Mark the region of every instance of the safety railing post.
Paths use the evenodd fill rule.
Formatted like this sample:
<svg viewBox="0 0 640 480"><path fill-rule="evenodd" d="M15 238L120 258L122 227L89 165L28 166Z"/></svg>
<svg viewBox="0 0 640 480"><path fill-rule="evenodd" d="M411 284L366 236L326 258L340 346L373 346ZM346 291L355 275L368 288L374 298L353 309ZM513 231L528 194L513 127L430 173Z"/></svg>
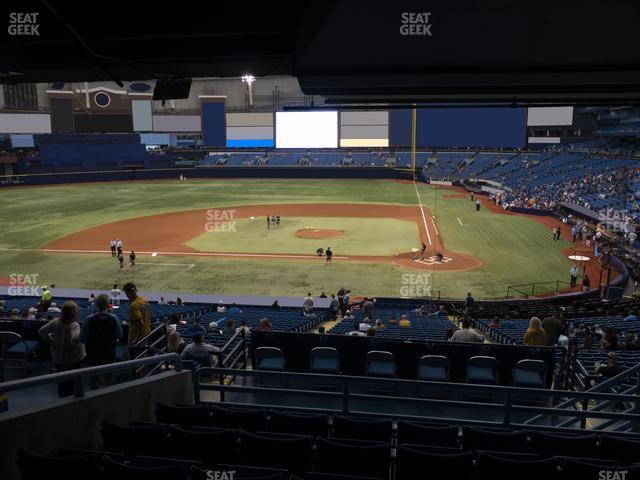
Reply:
<svg viewBox="0 0 640 480"><path fill-rule="evenodd" d="M349 414L350 412L349 397L349 387L348 382L347 380L343 380L342 385L343 383L343 413L345 414Z"/></svg>
<svg viewBox="0 0 640 480"><path fill-rule="evenodd" d="M200 403L200 376L197 372L194 376L194 400L196 404Z"/></svg>
<svg viewBox="0 0 640 480"><path fill-rule="evenodd" d="M513 403L512 392L510 391L506 391L504 397L504 408L503 427L510 427L511 415L511 408Z"/></svg>
<svg viewBox="0 0 640 480"><path fill-rule="evenodd" d="M222 388L220 391L220 402L223 403L225 402L225 392ZM225 382L224 380L224 376L221 372L218 376L219 376L219 384L222 386L224 386Z"/></svg>
<svg viewBox="0 0 640 480"><path fill-rule="evenodd" d="M85 396L85 391L83 381L83 377L80 376L73 379L73 384L74 396L77 398L84 398Z"/></svg>

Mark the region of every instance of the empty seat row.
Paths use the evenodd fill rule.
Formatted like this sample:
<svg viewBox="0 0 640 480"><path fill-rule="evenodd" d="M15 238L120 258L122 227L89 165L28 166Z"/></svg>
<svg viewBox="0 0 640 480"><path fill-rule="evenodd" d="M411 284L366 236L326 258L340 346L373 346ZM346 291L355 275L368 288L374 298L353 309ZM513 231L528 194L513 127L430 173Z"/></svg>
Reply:
<svg viewBox="0 0 640 480"><path fill-rule="evenodd" d="M546 384L547 365L544 361L535 359L524 359L517 362L512 370L513 386L536 388L544 388ZM466 379L467 383L488 384L498 384L499 361L494 357L490 356L478 355L468 359L466 371ZM450 380L450 362L446 356L438 355L425 355L420 358L417 374L417 379L427 381L446 382ZM310 353L310 373L335 374L340 374L340 356L338 351L331 347L314 347ZM391 352L374 350L367 353L365 375L374 377L391 378L396 377L396 358ZM260 347L255 350L255 368L259 370L282 371L286 370L286 359L282 351L275 347Z"/></svg>
<svg viewBox="0 0 640 480"><path fill-rule="evenodd" d="M364 417L341 415L329 416L325 414L226 408L201 406L170 406L159 404L156 415L159 422L190 427L198 425L221 428L247 430L252 432L265 431L284 434L296 434L314 437L369 440L379 441L393 445L402 444L414 444L463 450L485 450L501 452L530 453L544 457L559 456L612 459L640 462L640 438L636 440L610 435L601 436L594 433L570 434L538 431L467 427L460 429L457 425L433 424L402 420L395 422L390 418ZM133 432L127 438L132 438Z"/></svg>
<svg viewBox="0 0 640 480"><path fill-rule="evenodd" d="M313 480L341 480L334 475L347 475L383 480L400 480L446 476L450 478L470 480L517 478L521 480L571 480L583 478L602 478L600 471L616 472L607 478L637 479L640 472L640 465L602 460L588 460L556 456L544 458L535 455L484 451L462 451L402 443L394 450L388 443L351 440L317 439L312 443L309 437L297 435L250 434L243 432L242 437L245 447L239 457L229 456L228 460L240 458L241 463L214 462L214 458L230 454L219 444L209 444L205 439L181 447L189 456L185 458L166 458L162 456L125 456L116 452L87 452L77 451L59 452L57 456L45 457L19 452L18 463L23 480L32 480L49 477L68 479L167 480L211 478L210 469L218 472L217 478L234 471L234 480L262 479L275 480L302 478ZM195 452L204 458L204 462L198 461ZM199 432L205 436L211 432Z"/></svg>

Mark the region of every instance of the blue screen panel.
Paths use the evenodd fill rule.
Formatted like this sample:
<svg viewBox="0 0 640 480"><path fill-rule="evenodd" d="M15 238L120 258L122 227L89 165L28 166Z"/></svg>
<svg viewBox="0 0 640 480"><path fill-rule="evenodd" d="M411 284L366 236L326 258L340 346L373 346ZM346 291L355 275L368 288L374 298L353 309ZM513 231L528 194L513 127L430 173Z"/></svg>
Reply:
<svg viewBox="0 0 640 480"><path fill-rule="evenodd" d="M526 128L526 109L510 108L448 108L428 109L417 109L417 142L418 146L439 147L521 147L525 146Z"/></svg>
<svg viewBox="0 0 640 480"><path fill-rule="evenodd" d="M389 142L390 146L411 146L411 118L412 114L410 109L391 109L389 117L389 136L390 140Z"/></svg>
<svg viewBox="0 0 640 480"><path fill-rule="evenodd" d="M259 147L274 147L274 139L227 139L226 146L232 148L236 148Z"/></svg>
<svg viewBox="0 0 640 480"><path fill-rule="evenodd" d="M202 137L204 146L213 146L222 147L226 146L225 110L225 104L222 102L213 102L209 103L202 103Z"/></svg>

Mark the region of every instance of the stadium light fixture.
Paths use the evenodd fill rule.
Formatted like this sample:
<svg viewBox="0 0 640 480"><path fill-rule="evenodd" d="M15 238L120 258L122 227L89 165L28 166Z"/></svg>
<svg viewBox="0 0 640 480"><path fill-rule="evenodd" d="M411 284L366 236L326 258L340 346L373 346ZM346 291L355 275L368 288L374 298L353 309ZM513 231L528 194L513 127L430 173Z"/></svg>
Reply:
<svg viewBox="0 0 640 480"><path fill-rule="evenodd" d="M247 85L249 100L249 105L252 109L253 107L253 101L252 86L256 79L253 75L249 74L246 74L241 77L242 82L246 84Z"/></svg>

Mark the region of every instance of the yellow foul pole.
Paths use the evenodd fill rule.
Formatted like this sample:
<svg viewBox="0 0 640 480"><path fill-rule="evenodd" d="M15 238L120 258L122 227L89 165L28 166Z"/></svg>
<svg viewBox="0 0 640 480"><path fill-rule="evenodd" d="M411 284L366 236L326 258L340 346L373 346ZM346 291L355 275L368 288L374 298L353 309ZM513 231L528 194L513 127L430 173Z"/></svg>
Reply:
<svg viewBox="0 0 640 480"><path fill-rule="evenodd" d="M416 171L416 133L417 129L416 120L416 104L412 104L412 135L411 158L411 168L415 179Z"/></svg>

